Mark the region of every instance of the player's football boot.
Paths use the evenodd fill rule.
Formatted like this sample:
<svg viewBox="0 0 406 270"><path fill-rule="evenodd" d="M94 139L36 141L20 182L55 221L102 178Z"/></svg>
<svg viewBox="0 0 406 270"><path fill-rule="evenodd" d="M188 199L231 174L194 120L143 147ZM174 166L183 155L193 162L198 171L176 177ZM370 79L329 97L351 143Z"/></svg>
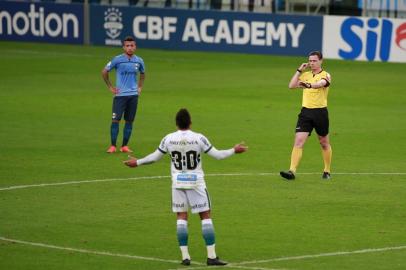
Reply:
<svg viewBox="0 0 406 270"><path fill-rule="evenodd" d="M329 180L331 179L331 174L328 172L323 172L322 179Z"/></svg>
<svg viewBox="0 0 406 270"><path fill-rule="evenodd" d="M120 152L127 153L132 153L133 151L127 146L123 146L120 148Z"/></svg>
<svg viewBox="0 0 406 270"><path fill-rule="evenodd" d="M292 171L288 170L290 171L282 171L280 172L280 176L288 180L293 180L295 179L295 175Z"/></svg>
<svg viewBox="0 0 406 270"><path fill-rule="evenodd" d="M111 145L106 152L109 153L115 153L116 151L116 146L112 145Z"/></svg>
<svg viewBox="0 0 406 270"><path fill-rule="evenodd" d="M181 264L187 266L189 266L191 264L191 260L189 259L186 259L182 260Z"/></svg>
<svg viewBox="0 0 406 270"><path fill-rule="evenodd" d="M227 263L220 260L219 257L217 257L213 259L207 258L207 265L210 266L222 266L227 265Z"/></svg>

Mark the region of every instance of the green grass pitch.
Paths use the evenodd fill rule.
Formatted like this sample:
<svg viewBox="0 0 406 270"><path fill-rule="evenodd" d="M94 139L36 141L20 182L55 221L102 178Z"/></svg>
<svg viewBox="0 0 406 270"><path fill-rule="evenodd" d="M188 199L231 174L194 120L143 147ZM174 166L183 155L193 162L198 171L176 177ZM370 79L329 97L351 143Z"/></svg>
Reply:
<svg viewBox="0 0 406 270"><path fill-rule="evenodd" d="M288 90L287 85L294 71L305 58L257 55L151 50L143 49L140 41L138 54L144 59L147 67L147 76L130 144L139 158L155 150L163 136L175 130L174 115L179 108L186 107L192 112L193 129L206 135L217 148L226 149L243 140L249 145L249 152L220 162L203 156L208 187L213 203L212 211L217 241L217 253L223 259L232 263L227 269L276 269L307 270L377 269L406 270L406 121L405 64L380 63L325 60L324 68L331 73L333 80L329 97L331 140L333 150L332 181L321 181L322 159L316 136L312 135L306 145L297 178L294 182L283 181L276 173L288 168L296 120L301 104L301 90ZM119 153L111 155L104 153L108 146L112 96L104 84L100 72L109 59L122 52L120 48L95 47L3 42L0 47L0 269L14 270L21 269L98 269L146 269L162 270L182 268L175 232L176 219L170 207L169 157L156 164L131 170L121 164L127 155ZM194 263L190 268L204 268L206 254L198 217L194 215L189 220L190 252ZM107 180L55 185L35 186L18 189L6 189L14 186L61 183L85 180Z"/></svg>

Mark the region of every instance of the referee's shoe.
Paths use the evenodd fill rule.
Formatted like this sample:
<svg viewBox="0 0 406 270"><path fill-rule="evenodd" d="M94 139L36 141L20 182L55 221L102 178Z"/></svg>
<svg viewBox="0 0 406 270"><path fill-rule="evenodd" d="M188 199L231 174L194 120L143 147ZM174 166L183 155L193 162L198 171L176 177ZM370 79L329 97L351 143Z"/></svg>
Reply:
<svg viewBox="0 0 406 270"><path fill-rule="evenodd" d="M328 172L323 172L322 179L329 180L331 179L331 174Z"/></svg>
<svg viewBox="0 0 406 270"><path fill-rule="evenodd" d="M295 174L290 170L288 171L282 171L280 172L280 176L288 180L294 180L295 178Z"/></svg>

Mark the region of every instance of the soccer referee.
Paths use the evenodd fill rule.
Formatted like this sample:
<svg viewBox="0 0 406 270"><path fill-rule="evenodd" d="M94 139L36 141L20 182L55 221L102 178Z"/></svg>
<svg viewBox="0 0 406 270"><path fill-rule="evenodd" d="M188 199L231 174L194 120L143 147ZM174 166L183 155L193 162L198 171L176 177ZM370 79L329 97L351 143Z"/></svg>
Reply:
<svg viewBox="0 0 406 270"><path fill-rule="evenodd" d="M301 159L304 145L314 128L317 134L322 150L322 154L324 162L324 168L322 176L323 179L331 179L330 168L332 156L332 151L329 139L329 120L327 106L327 100L329 89L331 82L331 77L329 73L322 69L322 65L323 57L321 52L317 51L312 51L308 57L308 63L301 64L292 77L289 84L290 89L303 88L302 108L297 120L295 139L291 157L290 169L287 171L281 171L279 175L288 180L294 180L296 171ZM310 68L309 72L304 70Z"/></svg>

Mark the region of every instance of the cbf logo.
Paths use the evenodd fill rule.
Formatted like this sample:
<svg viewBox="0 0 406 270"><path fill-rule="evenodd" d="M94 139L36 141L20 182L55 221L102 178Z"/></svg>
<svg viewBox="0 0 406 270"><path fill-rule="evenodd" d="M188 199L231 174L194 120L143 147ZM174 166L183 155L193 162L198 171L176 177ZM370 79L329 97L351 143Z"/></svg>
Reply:
<svg viewBox="0 0 406 270"><path fill-rule="evenodd" d="M113 7L107 9L104 14L104 21L105 19L104 27L105 31L106 29L106 34L109 38L105 40L105 44L108 45L121 45L121 43L120 39L117 39L120 35L123 28L122 19L122 14L119 10L119 9Z"/></svg>
<svg viewBox="0 0 406 270"><path fill-rule="evenodd" d="M349 49L339 49L338 53L341 58L348 59L352 59L365 58L370 61L376 60L387 61L391 59L402 62L406 61L406 22L399 20L381 19L371 18L367 19L353 18L354 17L344 20L341 26L341 36L344 42L348 45Z"/></svg>

